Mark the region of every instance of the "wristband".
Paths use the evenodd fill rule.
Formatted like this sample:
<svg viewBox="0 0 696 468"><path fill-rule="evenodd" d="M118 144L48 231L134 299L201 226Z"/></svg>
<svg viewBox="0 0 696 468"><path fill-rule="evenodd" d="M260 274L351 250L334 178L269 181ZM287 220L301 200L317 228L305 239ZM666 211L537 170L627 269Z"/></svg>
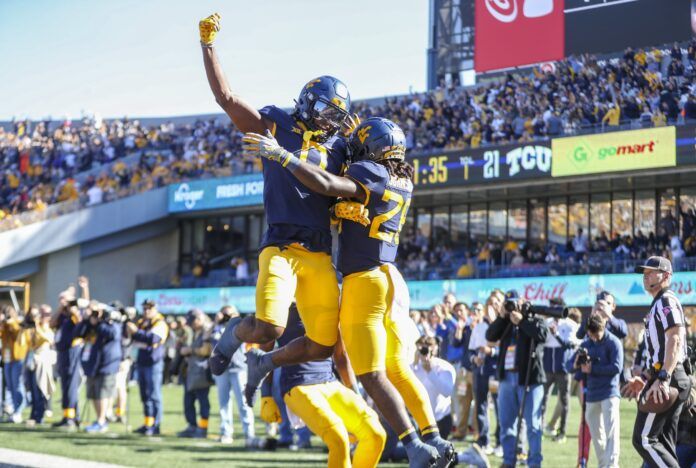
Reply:
<svg viewBox="0 0 696 468"><path fill-rule="evenodd" d="M200 41L200 43L203 48L212 49L213 47L213 43L206 43L202 41Z"/></svg>

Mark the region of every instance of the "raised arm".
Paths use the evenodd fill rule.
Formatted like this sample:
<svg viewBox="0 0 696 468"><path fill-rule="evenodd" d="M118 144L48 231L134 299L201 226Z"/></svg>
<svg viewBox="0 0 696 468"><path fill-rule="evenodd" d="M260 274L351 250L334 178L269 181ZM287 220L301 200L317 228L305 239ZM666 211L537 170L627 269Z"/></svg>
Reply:
<svg viewBox="0 0 696 468"><path fill-rule="evenodd" d="M252 132L263 133L267 128L266 123L258 111L231 91L216 53L213 44L216 35L220 28L220 15L216 13L199 22L199 28L203 58L207 79L216 101L229 117L237 128L243 132Z"/></svg>

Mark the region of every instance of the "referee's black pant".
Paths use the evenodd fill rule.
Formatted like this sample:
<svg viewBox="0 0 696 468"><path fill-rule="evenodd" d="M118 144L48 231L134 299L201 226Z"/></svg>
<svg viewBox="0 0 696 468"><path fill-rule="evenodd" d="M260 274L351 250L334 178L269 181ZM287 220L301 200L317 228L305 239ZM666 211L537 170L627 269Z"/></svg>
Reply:
<svg viewBox="0 0 696 468"><path fill-rule="evenodd" d="M646 413L638 411L635 423L632 441L635 448L647 464L652 468L679 468L676 452L677 429L679 417L690 390L690 380L681 364L675 368L669 386L679 389L679 397L676 403L667 411L663 413ZM654 378L647 382L644 392L653 384Z"/></svg>

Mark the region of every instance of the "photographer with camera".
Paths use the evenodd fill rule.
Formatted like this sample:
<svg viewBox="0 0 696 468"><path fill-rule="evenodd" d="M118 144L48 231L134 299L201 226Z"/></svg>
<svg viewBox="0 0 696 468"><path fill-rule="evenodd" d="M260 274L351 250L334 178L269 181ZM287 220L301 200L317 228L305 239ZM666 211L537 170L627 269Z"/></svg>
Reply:
<svg viewBox="0 0 696 468"><path fill-rule="evenodd" d="M147 436L159 435L163 412L161 391L163 379L164 353L164 345L169 331L165 319L158 311L154 301L147 299L142 302L143 316L136 322L126 322L127 335L133 339L134 346L138 348L138 352L136 361L140 393L144 408L144 424L134 432Z"/></svg>
<svg viewBox="0 0 696 468"><path fill-rule="evenodd" d="M617 337L619 340L623 340L628 334L628 328L625 321L614 316L616 308L616 300L613 294L605 290L600 292L596 295L596 299L592 313L598 313L605 321L605 330ZM578 339L583 340L586 338L586 327L584 322L578 330L576 336Z"/></svg>
<svg viewBox="0 0 696 468"><path fill-rule="evenodd" d="M81 298L76 299L76 291L74 286L69 287L59 295L59 307L51 319L50 326L56 331L55 338L55 347L57 354L57 368L61 386L63 417L59 422L53 424L54 427L70 431L76 430L78 425L78 397L81 380L81 356L83 341L76 333L78 325L82 320L82 313L80 309L88 306L89 296L89 283L87 277L78 277L78 284L81 289Z"/></svg>
<svg viewBox="0 0 696 468"><path fill-rule="evenodd" d="M588 426L600 468L618 468L619 464L620 435L619 412L620 397L619 388L619 380L623 365L623 346L618 338L606 330L604 317L595 312L587 322L587 337L583 342L575 355L573 367L576 371L576 380L583 380L585 388L585 419Z"/></svg>
<svg viewBox="0 0 696 468"><path fill-rule="evenodd" d="M497 319L491 324L486 333L486 339L491 342L500 341L500 350L497 363L497 374L500 382L498 395L499 419L501 427L501 441L503 448L503 468L515 467L519 434L518 426L520 417L526 422L529 447L528 467L540 467L542 462L542 429L541 410L544 391L543 386L546 381L542 363L543 355L543 347L548 334L548 329L543 319L536 317L535 314L552 315L553 309L536 307L521 299L514 289L505 295L505 301Z"/></svg>
<svg viewBox="0 0 696 468"><path fill-rule="evenodd" d="M31 427L42 423L47 407L47 402L55 390L55 384L53 376L53 367L55 363L55 353L52 348L54 341L54 334L49 324L52 314L50 305L31 306L25 324L29 325L26 332L29 349L26 359L25 365L27 372L27 376L32 402L31 413L27 425Z"/></svg>
<svg viewBox="0 0 696 468"><path fill-rule="evenodd" d="M28 347L25 330L25 325L21 316L14 307L7 305L0 308L0 337L2 341L2 358L4 366L4 374L7 391L11 399L12 407L12 413L10 417L10 421L17 424L22 422L22 411L26 402L23 377L24 369L24 361L28 351Z"/></svg>
<svg viewBox="0 0 696 468"><path fill-rule="evenodd" d="M122 329L122 315L120 311L104 304L93 301L87 310L88 315L79 325L76 335L84 340L82 356L82 366L87 379L86 398L92 401L96 414L96 421L84 430L89 433L105 433L108 429L107 414L115 395L116 377L122 357L121 339Z"/></svg>
<svg viewBox="0 0 696 468"><path fill-rule="evenodd" d="M217 389L220 412L220 442L224 444L231 444L233 437L232 395L234 395L243 432L247 446L252 444L255 437L253 408L246 405L243 398L243 390L246 384L247 370L244 348L240 347L232 356L230 367L222 374L214 377ZM222 307L216 315L210 343L214 348L230 320L240 316L235 306L228 305Z"/></svg>
<svg viewBox="0 0 696 468"><path fill-rule="evenodd" d="M425 388L429 396L431 405L441 437L446 440L451 432L453 422L451 411L451 398L454 391L454 385L456 374L454 366L447 361L438 357L439 351L438 341L432 337L422 336L416 341L417 351L414 362L411 366L415 375Z"/></svg>

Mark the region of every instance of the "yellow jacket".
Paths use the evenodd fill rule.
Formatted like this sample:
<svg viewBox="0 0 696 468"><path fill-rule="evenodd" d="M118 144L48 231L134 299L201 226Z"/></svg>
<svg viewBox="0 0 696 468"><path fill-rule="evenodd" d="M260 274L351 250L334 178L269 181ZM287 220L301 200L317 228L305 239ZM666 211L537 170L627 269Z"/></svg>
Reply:
<svg viewBox="0 0 696 468"><path fill-rule="evenodd" d="M2 353L3 359L7 359L9 356L10 361L15 361L24 360L29 349L26 330L21 328L19 321L15 319L8 319L2 326L0 330L0 336L2 340Z"/></svg>

